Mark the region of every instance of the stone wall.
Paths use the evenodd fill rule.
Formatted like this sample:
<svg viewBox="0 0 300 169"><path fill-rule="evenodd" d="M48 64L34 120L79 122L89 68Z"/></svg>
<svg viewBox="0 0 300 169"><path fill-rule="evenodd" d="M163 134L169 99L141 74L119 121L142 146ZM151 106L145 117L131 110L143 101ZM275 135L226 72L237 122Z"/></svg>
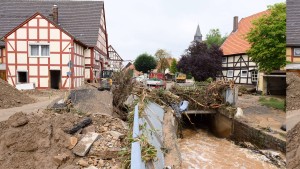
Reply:
<svg viewBox="0 0 300 169"><path fill-rule="evenodd" d="M237 120L234 120L233 129L231 137L232 140L240 142L249 142L263 149L271 149L283 152L284 154L286 151L286 142L283 140L266 133L263 131L252 127L244 123Z"/></svg>

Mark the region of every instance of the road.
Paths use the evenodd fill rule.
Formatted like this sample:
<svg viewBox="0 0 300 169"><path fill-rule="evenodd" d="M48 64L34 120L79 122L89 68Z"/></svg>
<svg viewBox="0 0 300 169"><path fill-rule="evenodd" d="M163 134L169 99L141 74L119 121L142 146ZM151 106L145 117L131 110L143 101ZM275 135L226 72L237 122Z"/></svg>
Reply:
<svg viewBox="0 0 300 169"><path fill-rule="evenodd" d="M41 111L47 108L48 105L52 102L60 97L61 96L56 95L56 96L47 97L39 98L37 103L27 104L20 107L16 107L7 109L0 109L0 121L4 121L8 119L9 117L18 112L30 113L35 112Z"/></svg>

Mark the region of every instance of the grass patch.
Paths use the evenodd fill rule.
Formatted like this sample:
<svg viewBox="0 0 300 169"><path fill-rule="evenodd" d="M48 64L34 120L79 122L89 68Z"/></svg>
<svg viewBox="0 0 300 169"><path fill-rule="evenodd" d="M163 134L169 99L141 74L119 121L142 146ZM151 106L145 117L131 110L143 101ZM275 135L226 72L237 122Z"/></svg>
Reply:
<svg viewBox="0 0 300 169"><path fill-rule="evenodd" d="M281 110L285 111L285 101L282 99L272 98L260 97L259 100L260 104L265 106Z"/></svg>

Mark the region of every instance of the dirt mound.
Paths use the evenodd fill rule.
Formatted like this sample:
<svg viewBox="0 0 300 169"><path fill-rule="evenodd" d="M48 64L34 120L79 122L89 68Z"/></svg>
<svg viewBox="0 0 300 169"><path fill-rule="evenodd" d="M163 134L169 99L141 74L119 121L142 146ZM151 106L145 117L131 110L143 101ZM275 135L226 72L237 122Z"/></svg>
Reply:
<svg viewBox="0 0 300 169"><path fill-rule="evenodd" d="M45 114L39 116L35 115L26 115L20 112L12 116L6 121L1 123L0 128L1 137L0 138L0 158L1 168L13 169L14 168L33 168L31 169L40 168L56 168L58 167L53 158L55 156L66 152L70 159L65 163L72 163L75 157L67 148L69 144L69 137L63 130L79 120L79 116L69 116L68 114L58 115L45 113ZM27 124L21 121L27 121ZM20 125L12 125L16 123Z"/></svg>
<svg viewBox="0 0 300 169"><path fill-rule="evenodd" d="M78 115L70 113L57 114L48 110L42 113L36 114L25 114L21 112L15 114L6 121L0 123L0 169L23 169L56 168L60 169L67 168L80 168L85 166L93 165L99 168L103 167L107 167L107 168L119 166L120 163L117 159L117 154L120 149L122 140L121 136L125 133L125 127L122 121L109 115L93 115L91 125L79 131L73 135L67 134L65 131L71 128L76 124L82 121L85 118ZM86 132L95 132L101 135L100 139L93 144L91 148L94 154L89 153L84 157L75 156L72 152L74 136L79 142ZM97 151L102 152L102 154L97 154ZM107 158L108 154L111 158Z"/></svg>
<svg viewBox="0 0 300 169"><path fill-rule="evenodd" d="M287 136L287 148L286 150L287 168L293 169L296 168L300 168L300 143L299 145L300 139L300 123L298 123L295 127L288 131Z"/></svg>
<svg viewBox="0 0 300 169"><path fill-rule="evenodd" d="M286 83L287 81L286 105L286 111L292 110L296 110L300 109L300 76L300 72L287 72Z"/></svg>
<svg viewBox="0 0 300 169"><path fill-rule="evenodd" d="M71 93L69 97L71 100L74 107L84 113L99 113L111 115L113 110L112 101L112 96L111 92L107 91L99 91L95 88L93 89L83 89L75 90L71 91Z"/></svg>
<svg viewBox="0 0 300 169"><path fill-rule="evenodd" d="M13 107L17 107L26 104L33 103L35 100L26 95L19 91L15 88L9 84L5 81L1 79L0 80L0 109L4 109Z"/></svg>

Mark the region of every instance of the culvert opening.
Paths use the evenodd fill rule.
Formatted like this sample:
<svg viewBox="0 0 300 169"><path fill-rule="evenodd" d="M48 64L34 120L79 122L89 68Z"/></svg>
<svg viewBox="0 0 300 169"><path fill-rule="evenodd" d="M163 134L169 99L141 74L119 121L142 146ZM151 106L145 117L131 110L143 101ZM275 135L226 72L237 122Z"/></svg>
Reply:
<svg viewBox="0 0 300 169"><path fill-rule="evenodd" d="M215 114L188 114L188 116L184 115L182 117L182 129L199 130L204 130L217 137L222 138L229 138L232 132L232 121L224 116L217 113L213 113Z"/></svg>
<svg viewBox="0 0 300 169"><path fill-rule="evenodd" d="M214 120L213 114L188 114L187 116L185 115L182 116L182 125L183 129L201 129L208 130L212 132L212 124L213 118Z"/></svg>

